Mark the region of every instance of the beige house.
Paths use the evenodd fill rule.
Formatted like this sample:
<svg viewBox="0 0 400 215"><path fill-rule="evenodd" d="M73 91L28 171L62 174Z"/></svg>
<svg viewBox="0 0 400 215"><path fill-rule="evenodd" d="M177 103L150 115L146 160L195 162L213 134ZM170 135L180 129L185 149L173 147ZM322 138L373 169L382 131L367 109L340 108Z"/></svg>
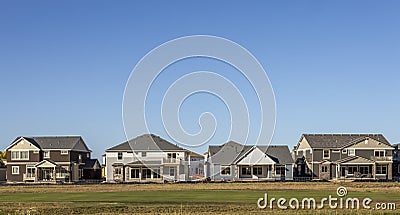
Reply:
<svg viewBox="0 0 400 215"><path fill-rule="evenodd" d="M313 179L319 179L330 180L334 179L383 180L392 180L392 157L394 148L390 144L383 135L379 134L303 134L293 152L293 156L296 164L295 177L310 177Z"/></svg>

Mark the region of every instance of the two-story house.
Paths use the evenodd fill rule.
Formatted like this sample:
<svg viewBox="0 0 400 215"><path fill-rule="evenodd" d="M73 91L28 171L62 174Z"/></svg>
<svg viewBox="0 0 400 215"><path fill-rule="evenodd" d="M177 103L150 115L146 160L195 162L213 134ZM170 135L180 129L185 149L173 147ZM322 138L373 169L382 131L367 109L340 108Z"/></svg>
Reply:
<svg viewBox="0 0 400 215"><path fill-rule="evenodd" d="M214 181L223 180L244 181L258 180L256 181L267 180L293 180L293 168L294 162L291 156L288 146L281 146L275 145L265 146L267 145L253 146L243 145L233 141L231 141L219 146L209 146L208 150L205 154L205 165L206 177Z"/></svg>
<svg viewBox="0 0 400 215"><path fill-rule="evenodd" d="M92 172L101 171L99 162L95 159L90 159L91 151L80 136L52 136L50 137L18 137L6 148L7 154L7 182L45 182L70 181L78 181L84 179L84 169L90 177L97 174ZM95 170L96 166L98 166L99 170Z"/></svg>
<svg viewBox="0 0 400 215"><path fill-rule="evenodd" d="M128 141L122 143L106 150L106 153L104 157L105 163L105 173L106 181L111 182L153 182L176 181L189 181L191 177L189 172L191 164L192 158L203 158L202 156L194 152L182 148L165 140L158 136L151 134L144 134ZM202 166L198 165L199 169ZM203 171L201 169L198 173Z"/></svg>
<svg viewBox="0 0 400 215"><path fill-rule="evenodd" d="M296 177L310 177L314 179L330 180L335 179L371 179L392 180L392 154L394 149L382 134L303 134L293 152L296 165L295 174Z"/></svg>

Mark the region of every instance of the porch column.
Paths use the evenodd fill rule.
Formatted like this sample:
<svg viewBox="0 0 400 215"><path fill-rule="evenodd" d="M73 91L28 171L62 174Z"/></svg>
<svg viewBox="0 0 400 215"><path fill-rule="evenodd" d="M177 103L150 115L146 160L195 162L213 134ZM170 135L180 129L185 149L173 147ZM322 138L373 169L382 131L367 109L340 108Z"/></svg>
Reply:
<svg viewBox="0 0 400 215"><path fill-rule="evenodd" d="M180 174L179 173L180 167L179 169L180 165L177 165L175 175L175 180L176 178L179 182L180 177L179 176Z"/></svg>
<svg viewBox="0 0 400 215"><path fill-rule="evenodd" d="M375 180L376 178L376 163L373 163L372 170L372 175Z"/></svg>
<svg viewBox="0 0 400 215"><path fill-rule="evenodd" d="M275 178L275 165L271 165L271 177L274 178Z"/></svg>
<svg viewBox="0 0 400 215"><path fill-rule="evenodd" d="M160 166L160 176L162 180L164 180L164 176L163 173L164 175L163 171L164 167L162 166Z"/></svg>
<svg viewBox="0 0 400 215"><path fill-rule="evenodd" d="M336 167L336 177L338 180L341 176L341 171L340 170L341 168L339 163Z"/></svg>
<svg viewBox="0 0 400 215"><path fill-rule="evenodd" d="M56 181L56 165L53 169L53 180Z"/></svg>
<svg viewBox="0 0 400 215"><path fill-rule="evenodd" d="M388 180L392 180L392 163L389 163L387 169L387 176Z"/></svg>

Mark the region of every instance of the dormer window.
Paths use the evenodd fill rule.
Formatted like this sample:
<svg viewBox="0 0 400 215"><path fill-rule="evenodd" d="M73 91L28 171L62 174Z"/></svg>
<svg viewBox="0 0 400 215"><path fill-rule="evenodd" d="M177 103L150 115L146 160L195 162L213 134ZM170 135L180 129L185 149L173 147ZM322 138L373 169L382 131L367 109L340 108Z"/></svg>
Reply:
<svg viewBox="0 0 400 215"><path fill-rule="evenodd" d="M355 149L349 149L347 150L348 152L348 156L355 156Z"/></svg>
<svg viewBox="0 0 400 215"><path fill-rule="evenodd" d="M123 154L122 152L118 152L117 158L118 160L122 160Z"/></svg>
<svg viewBox="0 0 400 215"><path fill-rule="evenodd" d="M46 158L50 158L50 151L44 151L43 153L43 157Z"/></svg>

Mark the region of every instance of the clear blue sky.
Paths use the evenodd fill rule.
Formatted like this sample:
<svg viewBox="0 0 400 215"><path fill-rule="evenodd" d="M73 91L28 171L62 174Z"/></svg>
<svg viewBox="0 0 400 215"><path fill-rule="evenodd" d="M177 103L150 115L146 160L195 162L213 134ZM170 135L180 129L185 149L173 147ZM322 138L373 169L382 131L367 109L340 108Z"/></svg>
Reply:
<svg viewBox="0 0 400 215"><path fill-rule="evenodd" d="M125 140L122 122L122 99L126 82L135 64L148 52L160 44L178 37L197 34L208 34L227 38L244 46L256 56L267 72L275 92L277 105L277 123L273 144L295 145L302 133L383 133L391 143L400 142L400 98L400 1L366 1L261 1L241 4L230 1L195 1L191 2L139 1L0 1L0 146L3 150L15 137L23 135L82 135L93 151L95 157L100 157L104 150Z"/></svg>

